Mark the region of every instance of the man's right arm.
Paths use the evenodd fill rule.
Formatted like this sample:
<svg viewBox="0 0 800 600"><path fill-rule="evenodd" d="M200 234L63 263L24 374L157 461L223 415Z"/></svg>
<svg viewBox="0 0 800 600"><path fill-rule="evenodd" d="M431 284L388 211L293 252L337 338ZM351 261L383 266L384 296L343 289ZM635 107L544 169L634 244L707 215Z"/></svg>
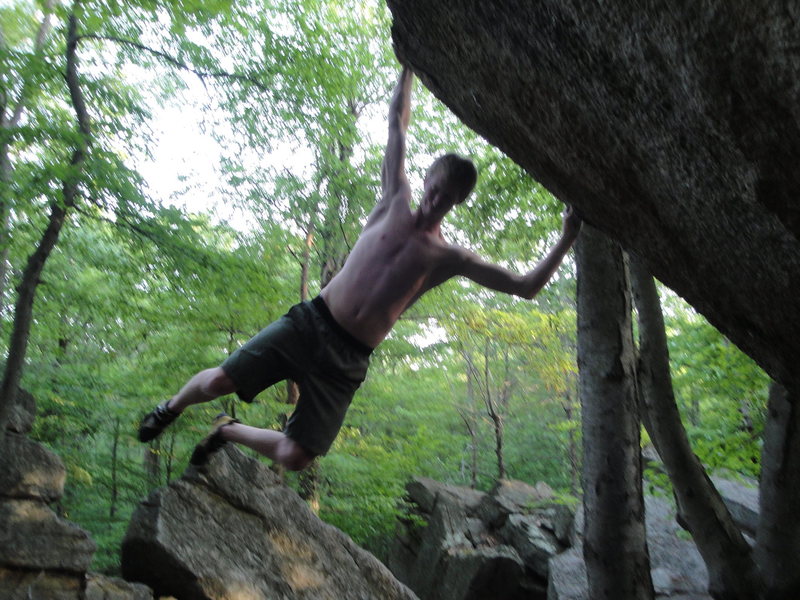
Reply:
<svg viewBox="0 0 800 600"><path fill-rule="evenodd" d="M498 291L519 296L531 300L545 285L550 280L577 237L583 222L570 206L563 212L563 225L561 237L542 260L531 270L524 274L518 274L501 266L486 262L474 253L459 247L460 263L457 268L456 274L465 276L480 285Z"/></svg>
<svg viewBox="0 0 800 600"><path fill-rule="evenodd" d="M404 198L406 203L410 202L410 194L408 181L405 172L406 134L410 119L410 99L413 80L413 73L408 67L404 66L394 91L390 105L388 119L388 140L384 156L381 173L382 197L370 215L368 223L379 217L387 211L394 200L398 198Z"/></svg>

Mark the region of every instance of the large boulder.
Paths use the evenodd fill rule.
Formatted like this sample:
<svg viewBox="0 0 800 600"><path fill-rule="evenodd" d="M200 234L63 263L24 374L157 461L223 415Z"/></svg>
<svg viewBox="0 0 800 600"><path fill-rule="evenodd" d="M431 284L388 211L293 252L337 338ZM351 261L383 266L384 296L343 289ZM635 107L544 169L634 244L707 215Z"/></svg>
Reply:
<svg viewBox="0 0 800 600"><path fill-rule="evenodd" d="M63 497L66 471L60 458L47 448L23 435L31 430L35 413L35 402L30 394L20 389L17 405L12 412L11 420L0 444L0 597L4 600L152 600L152 592L143 585L130 584L121 580L87 572L95 550L95 544L87 532L78 526L58 516L48 505Z"/></svg>
<svg viewBox="0 0 800 600"><path fill-rule="evenodd" d="M237 600L241 598L309 599L342 598L357 600L413 600L414 594L395 579L386 567L370 554L357 546L342 532L317 518L299 496L283 484L278 476L261 463L229 445L215 455L204 471L190 467L180 479L152 493L135 511L122 546L122 573L127 580L145 583L159 595L171 595L181 599Z"/></svg>
<svg viewBox="0 0 800 600"><path fill-rule="evenodd" d="M37 499L50 503L62 497L66 475L64 464L60 458L42 445L21 434L8 431L0 442L0 493L4 498L27 499Z"/></svg>
<svg viewBox="0 0 800 600"><path fill-rule="evenodd" d="M111 577L95 574L91 574L87 577L83 600L153 600L153 594L151 589L144 585L128 582L116 577Z"/></svg>
<svg viewBox="0 0 800 600"><path fill-rule="evenodd" d="M72 573L64 573L0 567L0 597L4 600L82 600L83 577Z"/></svg>
<svg viewBox="0 0 800 600"><path fill-rule="evenodd" d="M153 600L152 591L144 585L127 582L118 578L95 574L81 575L40 570L32 571L0 567L0 597L4 600Z"/></svg>
<svg viewBox="0 0 800 600"><path fill-rule="evenodd" d="M89 568L96 546L87 532L74 524L60 518L46 505L40 501L7 499L0 502L0 565L31 570L50 570L62 573L84 574Z"/></svg>
<svg viewBox="0 0 800 600"><path fill-rule="evenodd" d="M416 478L406 485L412 513L400 522L397 535L390 553L389 566L401 581L405 582L424 600L456 600L494 598L512 600L517 598L536 599L546 597L549 558L565 549L573 515L568 508L555 502L552 490L543 484L532 486L516 481L501 480L489 494L462 487L446 485L426 478Z"/></svg>
<svg viewBox="0 0 800 600"><path fill-rule="evenodd" d="M36 411L36 403L34 397L30 393L23 389L19 389L17 394L15 403L11 408L7 429L17 433L26 434L31 431Z"/></svg>
<svg viewBox="0 0 800 600"><path fill-rule="evenodd" d="M759 493L756 481L739 478L735 479L719 476L712 476L711 480L723 499L733 519L743 532L752 538L756 535L759 517Z"/></svg>
<svg viewBox="0 0 800 600"><path fill-rule="evenodd" d="M800 34L800 10L795 4L766 0L748 3L660 0L645 3L585 2L580 0L431 2L427 0L387 0L394 19L392 33L397 54L458 117L515 160L562 201L574 205L587 221L645 260L655 275L686 299L775 378L790 388L797 383L800 348L797 284L800 279L800 102L800 54L795 50Z"/></svg>

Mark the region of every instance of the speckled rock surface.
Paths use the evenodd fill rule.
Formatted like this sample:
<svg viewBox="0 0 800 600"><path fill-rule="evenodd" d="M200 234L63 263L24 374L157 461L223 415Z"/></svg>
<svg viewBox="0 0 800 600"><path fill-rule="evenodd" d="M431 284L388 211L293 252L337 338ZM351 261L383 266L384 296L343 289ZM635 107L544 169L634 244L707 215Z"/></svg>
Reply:
<svg viewBox="0 0 800 600"><path fill-rule="evenodd" d="M646 260L655 275L680 294L778 380L790 387L797 383L800 348L797 284L800 279L800 167L800 55L795 50L800 34L800 5L774 1L742 2L656 0L648 3L563 0L486 2L477 0L432 3L426 0L389 0L397 55L420 76L424 84L470 126L518 162L560 199L575 206L586 220Z"/></svg>
<svg viewBox="0 0 800 600"><path fill-rule="evenodd" d="M126 580L145 583L159 595L170 595L184 599L236 600L243 598L299 599L412 600L416 598L410 590L396 580L385 566L340 531L317 518L297 494L281 483L277 476L262 463L246 456L233 446L227 446L213 457L203 473L190 467L180 479L154 492L135 511L122 547L122 572Z"/></svg>

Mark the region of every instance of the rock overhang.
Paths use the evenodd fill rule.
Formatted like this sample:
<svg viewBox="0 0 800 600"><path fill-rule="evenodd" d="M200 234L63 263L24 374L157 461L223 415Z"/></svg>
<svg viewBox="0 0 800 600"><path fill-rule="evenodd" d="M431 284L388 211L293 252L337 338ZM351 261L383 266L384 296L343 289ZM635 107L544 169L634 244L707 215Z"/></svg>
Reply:
<svg viewBox="0 0 800 600"><path fill-rule="evenodd" d="M392 34L398 58L410 65L426 86L464 122L515 160L559 199L575 206L588 221L647 262L655 276L678 293L773 376L788 386L796 386L800 347L797 289L800 281L800 208L796 199L800 186L800 55L792 51L792 40L800 39L800 11L774 1L732 5L717 2L585 3L576 1L432 2L418 0L388 0L394 20Z"/></svg>

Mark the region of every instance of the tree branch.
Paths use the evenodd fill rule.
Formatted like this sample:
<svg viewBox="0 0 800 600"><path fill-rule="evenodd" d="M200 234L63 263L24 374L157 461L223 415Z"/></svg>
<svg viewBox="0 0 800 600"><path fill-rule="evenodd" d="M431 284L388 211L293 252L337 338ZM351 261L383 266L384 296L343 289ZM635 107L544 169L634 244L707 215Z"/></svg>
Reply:
<svg viewBox="0 0 800 600"><path fill-rule="evenodd" d="M44 47L45 39L51 28L50 19L52 15L53 11L54 0L47 0L43 8L43 17L36 34L34 45L34 54L37 55L41 53ZM27 98L26 90L29 87L26 82L20 95L18 102L14 108L12 116L8 124L12 127L16 127L21 120Z"/></svg>
<svg viewBox="0 0 800 600"><path fill-rule="evenodd" d="M246 82L265 92L269 91L269 88L261 82L251 76L239 73L233 73L222 70L210 71L203 71L196 69L184 62L162 51L154 49L135 41L115 36L107 36L96 34L83 34L78 39L88 39L113 42L134 47L157 57L172 65L195 74L199 78L204 81L208 77L215 78L232 79Z"/></svg>

